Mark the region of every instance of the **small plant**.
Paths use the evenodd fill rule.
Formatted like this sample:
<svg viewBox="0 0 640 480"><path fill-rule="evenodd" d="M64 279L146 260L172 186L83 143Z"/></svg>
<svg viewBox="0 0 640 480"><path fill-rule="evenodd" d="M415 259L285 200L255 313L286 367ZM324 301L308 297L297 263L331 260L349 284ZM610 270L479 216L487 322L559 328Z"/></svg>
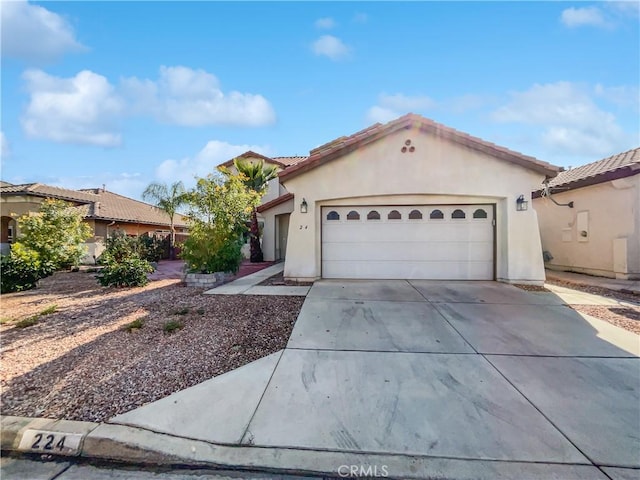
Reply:
<svg viewBox="0 0 640 480"><path fill-rule="evenodd" d="M148 282L147 275L153 271L153 267L147 261L134 257L130 257L119 262L113 261L109 261L97 277L100 284L104 286L129 287L145 286Z"/></svg>
<svg viewBox="0 0 640 480"><path fill-rule="evenodd" d="M40 316L38 315L33 315L33 316L25 318L26 319L21 320L15 324L16 329L17 328L26 328L37 324L39 321Z"/></svg>
<svg viewBox="0 0 640 480"><path fill-rule="evenodd" d="M205 313L205 309L203 308L199 308L197 311L198 314L200 315L204 315Z"/></svg>
<svg viewBox="0 0 640 480"><path fill-rule="evenodd" d="M163 327L164 332L169 334L174 332L174 331L182 329L184 326L181 322L172 320L165 323Z"/></svg>
<svg viewBox="0 0 640 480"><path fill-rule="evenodd" d="M143 316L143 318L139 318L129 323L123 327L123 329L130 333L135 330L141 329L144 325L145 319Z"/></svg>
<svg viewBox="0 0 640 480"><path fill-rule="evenodd" d="M54 304L46 308L39 313L39 316L44 316L52 314L56 312L58 307L56 306L58 305Z"/></svg>
<svg viewBox="0 0 640 480"><path fill-rule="evenodd" d="M188 314L190 310L189 307L183 307L183 308L176 310L173 313L173 315L184 315Z"/></svg>
<svg viewBox="0 0 640 480"><path fill-rule="evenodd" d="M9 317L4 317L0 318L0 324L4 324L9 323L14 321L14 319Z"/></svg>

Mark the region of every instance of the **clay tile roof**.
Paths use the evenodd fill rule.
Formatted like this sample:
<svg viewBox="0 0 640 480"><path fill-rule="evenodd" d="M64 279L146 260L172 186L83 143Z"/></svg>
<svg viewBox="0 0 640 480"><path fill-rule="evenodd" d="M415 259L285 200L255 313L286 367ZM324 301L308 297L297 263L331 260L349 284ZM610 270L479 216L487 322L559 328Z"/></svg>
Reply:
<svg viewBox="0 0 640 480"><path fill-rule="evenodd" d="M96 201L97 199L96 195L87 192L83 192L76 190L67 189L38 183L32 183L28 184L10 185L0 187L0 194L22 194L42 197L53 198L78 202L87 202Z"/></svg>
<svg viewBox="0 0 640 480"><path fill-rule="evenodd" d="M308 158L307 156L284 156L280 157L273 157L274 161L284 165L287 167L294 165Z"/></svg>
<svg viewBox="0 0 640 480"><path fill-rule="evenodd" d="M438 123L419 115L410 113L385 124L377 123L350 136L338 138L311 151L308 158L288 168L279 174L281 181L303 173L334 159L344 155L396 131L415 127L425 131L467 147L522 166L546 175L553 178L561 168L527 155L513 151Z"/></svg>
<svg viewBox="0 0 640 480"><path fill-rule="evenodd" d="M90 189L73 190L36 183L28 184L0 186L0 195L29 195L47 198L52 198L64 200L79 204L75 207L80 210L86 218L135 223L143 223L162 226L168 226L169 222L166 214L158 208L146 203L142 202L107 191L100 188ZM182 215L176 213L174 221L176 226L186 226L186 218Z"/></svg>
<svg viewBox="0 0 640 480"><path fill-rule="evenodd" d="M115 193L100 189L81 190L81 191L95 193L98 197L98 201L93 204L88 216L92 218L109 220L126 221L136 223L140 223L155 224L165 226L169 225L168 217L165 212L152 205L123 196ZM176 213L174 220L175 226L186 226L186 217Z"/></svg>
<svg viewBox="0 0 640 480"><path fill-rule="evenodd" d="M554 187L565 185L573 185L578 186L578 183L585 184L592 184L610 180L614 177L619 178L636 174L640 172L640 147L611 156L585 165L561 172L549 182L549 186Z"/></svg>

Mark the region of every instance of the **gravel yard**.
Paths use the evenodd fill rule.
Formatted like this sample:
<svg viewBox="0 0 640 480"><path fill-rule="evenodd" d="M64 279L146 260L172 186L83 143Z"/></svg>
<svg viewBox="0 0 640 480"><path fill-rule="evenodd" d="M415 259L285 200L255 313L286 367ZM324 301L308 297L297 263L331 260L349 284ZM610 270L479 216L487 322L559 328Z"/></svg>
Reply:
<svg viewBox="0 0 640 480"><path fill-rule="evenodd" d="M589 305L570 305L574 310L600 319L639 335L640 335L640 296L632 293L627 293L615 291L600 287L580 285L570 282L556 280L548 281L546 283L615 299L622 302L622 305L611 306Z"/></svg>
<svg viewBox="0 0 640 480"><path fill-rule="evenodd" d="M68 273L64 272L43 280L39 288L31 291L2 295L1 355L0 382L2 387L1 414L93 421L102 421L201 382L284 348L304 299L299 297L235 296L202 295L203 289L185 288L175 279L155 281L142 288L117 289L100 287L91 273ZM30 317L37 319L37 324L25 328L16 328L16 322ZM138 318L142 320L143 326L130 332L123 328ZM169 334L165 332L166 322L179 322L183 326Z"/></svg>

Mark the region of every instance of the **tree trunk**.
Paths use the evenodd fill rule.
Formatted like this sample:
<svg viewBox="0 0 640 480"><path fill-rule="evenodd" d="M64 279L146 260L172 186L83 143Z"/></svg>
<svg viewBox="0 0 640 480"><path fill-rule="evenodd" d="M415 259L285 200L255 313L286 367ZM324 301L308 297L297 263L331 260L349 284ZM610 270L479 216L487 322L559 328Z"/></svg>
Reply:
<svg viewBox="0 0 640 480"><path fill-rule="evenodd" d="M175 247L174 249L175 241L175 230L173 222L173 218L171 219L170 228L169 249L169 259L171 260L175 260Z"/></svg>
<svg viewBox="0 0 640 480"><path fill-rule="evenodd" d="M251 217L250 240L250 262L255 263L263 262L263 253L261 249L260 240L260 236L259 225L257 217L257 211L254 207Z"/></svg>

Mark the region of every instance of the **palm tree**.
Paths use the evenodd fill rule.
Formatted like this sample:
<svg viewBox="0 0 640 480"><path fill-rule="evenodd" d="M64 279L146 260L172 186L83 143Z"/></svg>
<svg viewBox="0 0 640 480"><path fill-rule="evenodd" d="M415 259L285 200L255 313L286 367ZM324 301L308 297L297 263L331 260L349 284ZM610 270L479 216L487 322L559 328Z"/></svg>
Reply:
<svg viewBox="0 0 640 480"><path fill-rule="evenodd" d="M169 186L162 183L154 182L147 186L142 194L142 198L147 201L152 201L154 205L163 211L169 216L170 222L170 243L169 247L170 253L170 259L175 259L174 245L175 241L174 216L178 208L186 203L187 199L187 194L184 185L181 181L177 181Z"/></svg>
<svg viewBox="0 0 640 480"><path fill-rule="evenodd" d="M263 160L255 161L251 161L237 157L234 161L234 165L237 171L245 176L243 182L246 187L256 192L262 196L266 192L269 181L277 177L278 174L277 167L272 165L265 165ZM250 239L250 262L263 262L263 254L260 243L260 233L256 208L254 207L251 214Z"/></svg>

